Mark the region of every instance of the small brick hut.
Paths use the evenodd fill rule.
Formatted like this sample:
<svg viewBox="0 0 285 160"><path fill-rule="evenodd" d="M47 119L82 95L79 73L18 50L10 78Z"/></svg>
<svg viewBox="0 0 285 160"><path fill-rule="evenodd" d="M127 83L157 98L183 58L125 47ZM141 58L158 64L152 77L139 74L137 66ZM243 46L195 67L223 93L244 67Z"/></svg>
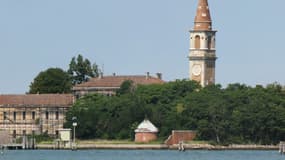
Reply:
<svg viewBox="0 0 285 160"><path fill-rule="evenodd" d="M151 141L156 140L157 138L158 129L147 119L145 119L142 123L141 122L135 131L135 142L138 142L147 143Z"/></svg>

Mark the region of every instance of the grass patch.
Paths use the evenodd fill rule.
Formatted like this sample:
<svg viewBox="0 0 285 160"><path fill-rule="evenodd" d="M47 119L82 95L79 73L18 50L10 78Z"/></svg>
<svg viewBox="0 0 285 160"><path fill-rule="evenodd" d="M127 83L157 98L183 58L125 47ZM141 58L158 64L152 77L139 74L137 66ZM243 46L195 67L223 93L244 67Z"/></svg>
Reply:
<svg viewBox="0 0 285 160"><path fill-rule="evenodd" d="M190 144L209 144L209 142L207 141L187 141L183 143Z"/></svg>
<svg viewBox="0 0 285 160"><path fill-rule="evenodd" d="M42 142L38 142L38 144L54 144L54 141L40 141Z"/></svg>
<svg viewBox="0 0 285 160"><path fill-rule="evenodd" d="M129 140L108 140L98 139L95 139L91 140L80 140L76 141L79 143L86 144L135 144L133 141Z"/></svg>
<svg viewBox="0 0 285 160"><path fill-rule="evenodd" d="M127 139L125 140L111 140L97 139L94 139L90 140L77 140L78 143L83 144L162 144L165 142L162 140L158 140L147 143L139 143L135 142L132 140Z"/></svg>

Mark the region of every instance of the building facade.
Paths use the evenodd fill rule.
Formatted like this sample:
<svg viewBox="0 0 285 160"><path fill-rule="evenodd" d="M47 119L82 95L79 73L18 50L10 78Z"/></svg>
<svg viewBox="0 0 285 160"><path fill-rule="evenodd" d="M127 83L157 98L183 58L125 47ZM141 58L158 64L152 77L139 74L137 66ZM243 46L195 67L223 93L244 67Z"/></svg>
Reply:
<svg viewBox="0 0 285 160"><path fill-rule="evenodd" d="M162 80L160 72L157 75L157 77L150 76L148 72L146 75L135 75L125 76L115 75L115 74L111 76L102 76L90 79L89 81L81 84L75 85L72 90L73 90L74 94L77 98L87 94L93 93L97 93L106 95L110 96L115 95L117 90L120 89L121 85L124 81L130 80L131 81L136 85L142 85L157 84L161 84L166 83Z"/></svg>
<svg viewBox="0 0 285 160"><path fill-rule="evenodd" d="M9 132L14 138L25 135L36 135L45 133L49 135L54 136L58 134L58 130L63 128L63 126L65 119L65 115L67 111L72 105L74 100L73 95L69 94L30 94L26 95L0 95L0 127L1 129Z"/></svg>
<svg viewBox="0 0 285 160"><path fill-rule="evenodd" d="M190 32L190 42L189 63L190 67L189 72L190 79L199 82L203 87L207 85L214 84L215 82L215 69L216 65L215 63L217 58L216 55L216 31L212 29L212 22L208 2L207 0L199 0L198 6L194 23L194 28Z"/></svg>

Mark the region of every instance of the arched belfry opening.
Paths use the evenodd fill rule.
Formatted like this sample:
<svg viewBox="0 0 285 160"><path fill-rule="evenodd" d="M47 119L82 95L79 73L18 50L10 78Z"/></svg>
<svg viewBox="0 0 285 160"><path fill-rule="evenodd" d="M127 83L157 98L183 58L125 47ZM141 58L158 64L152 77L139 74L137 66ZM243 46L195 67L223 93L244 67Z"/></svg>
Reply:
<svg viewBox="0 0 285 160"><path fill-rule="evenodd" d="M200 49L201 47L201 39L199 35L196 35L195 38L195 49Z"/></svg>

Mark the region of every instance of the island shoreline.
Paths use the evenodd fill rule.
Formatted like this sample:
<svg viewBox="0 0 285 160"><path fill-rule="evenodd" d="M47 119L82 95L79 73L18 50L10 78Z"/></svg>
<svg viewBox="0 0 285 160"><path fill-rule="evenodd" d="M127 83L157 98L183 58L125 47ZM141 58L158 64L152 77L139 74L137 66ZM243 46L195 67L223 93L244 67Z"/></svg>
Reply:
<svg viewBox="0 0 285 160"><path fill-rule="evenodd" d="M104 149L109 150L107 149L114 150L178 150L178 145L173 145L169 146L164 144L77 144L75 148L77 150L85 150L100 149ZM185 144L183 145L186 151L187 150L279 150L279 145L237 145L221 146L217 146L206 144ZM65 147L56 147L55 145L51 144L39 144L35 147L38 149L43 149L52 150L54 149L59 150L57 149L64 150L69 150L73 148L69 146Z"/></svg>

